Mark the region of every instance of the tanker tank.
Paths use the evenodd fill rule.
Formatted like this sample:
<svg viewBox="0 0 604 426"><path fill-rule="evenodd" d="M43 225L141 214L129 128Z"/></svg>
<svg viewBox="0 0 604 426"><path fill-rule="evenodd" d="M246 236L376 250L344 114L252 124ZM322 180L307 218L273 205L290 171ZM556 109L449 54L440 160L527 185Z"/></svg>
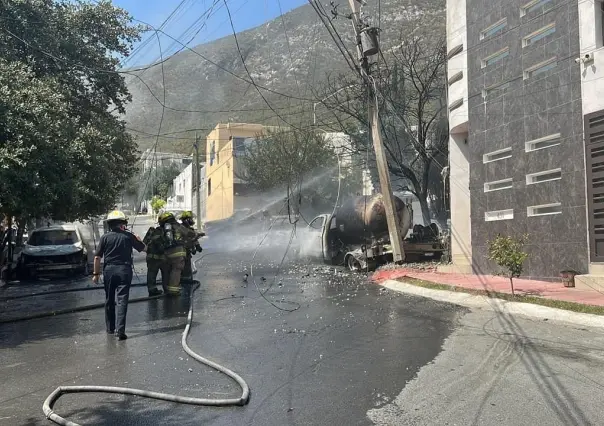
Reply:
<svg viewBox="0 0 604 426"><path fill-rule="evenodd" d="M367 243L377 239L384 238L388 239L388 227L382 194L378 194L371 196L361 196L348 199L336 212L336 223L340 240L345 244L360 244ZM412 214L404 202L400 198L393 196L394 203L402 236L405 237L412 224Z"/></svg>

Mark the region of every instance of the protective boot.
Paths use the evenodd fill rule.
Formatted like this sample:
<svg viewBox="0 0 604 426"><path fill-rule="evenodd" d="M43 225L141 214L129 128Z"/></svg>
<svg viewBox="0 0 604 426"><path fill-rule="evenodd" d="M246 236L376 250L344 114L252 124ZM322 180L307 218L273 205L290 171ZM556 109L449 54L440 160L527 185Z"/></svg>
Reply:
<svg viewBox="0 0 604 426"><path fill-rule="evenodd" d="M169 258L170 266L170 272L167 290L168 295L176 296L180 295L181 289L181 283L180 283L182 272L185 266L185 257L175 257L173 258Z"/></svg>

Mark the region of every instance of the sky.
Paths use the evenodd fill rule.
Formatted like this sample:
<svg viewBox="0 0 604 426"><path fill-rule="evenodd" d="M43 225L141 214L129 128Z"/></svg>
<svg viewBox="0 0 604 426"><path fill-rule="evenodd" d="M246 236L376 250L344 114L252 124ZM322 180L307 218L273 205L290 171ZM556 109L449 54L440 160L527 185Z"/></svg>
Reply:
<svg viewBox="0 0 604 426"><path fill-rule="evenodd" d="M232 32L224 0L113 0L113 4L127 10L134 18L148 23L158 28L175 9L176 11L163 29L168 35L187 43L194 36L193 41L187 46L191 47L226 36L232 35ZM285 13L306 3L306 0L226 0L232 16L235 28L238 32L258 26L279 16L281 12ZM128 67L144 65L159 59L160 51L157 38L153 32L147 32L143 34L139 50L122 65ZM171 54L183 47L167 36L161 36L160 41L165 56ZM199 33L195 36L197 29Z"/></svg>

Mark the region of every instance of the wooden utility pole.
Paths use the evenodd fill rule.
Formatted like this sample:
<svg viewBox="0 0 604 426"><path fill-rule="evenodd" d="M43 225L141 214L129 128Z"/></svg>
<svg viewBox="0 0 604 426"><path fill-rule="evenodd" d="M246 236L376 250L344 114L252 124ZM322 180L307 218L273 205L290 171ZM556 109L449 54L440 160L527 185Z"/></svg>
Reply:
<svg viewBox="0 0 604 426"><path fill-rule="evenodd" d="M194 185L196 192L196 226L197 230L201 230L201 182L200 169L199 146L199 138L196 133L194 146L195 150L195 159L194 164L195 170L193 171L194 181Z"/></svg>
<svg viewBox="0 0 604 426"><path fill-rule="evenodd" d="M377 37L371 39L371 29L363 25L360 14L360 2L356 0L348 0L352 11L351 17L356 37L361 73L367 85L371 98L369 102L369 117L372 129L372 137L381 188L389 232L390 241L393 252L393 262L398 263L405 261L405 256L400 226L395 206L387 161L380 130L379 107L376 89L373 78L369 75L368 56L379 52Z"/></svg>

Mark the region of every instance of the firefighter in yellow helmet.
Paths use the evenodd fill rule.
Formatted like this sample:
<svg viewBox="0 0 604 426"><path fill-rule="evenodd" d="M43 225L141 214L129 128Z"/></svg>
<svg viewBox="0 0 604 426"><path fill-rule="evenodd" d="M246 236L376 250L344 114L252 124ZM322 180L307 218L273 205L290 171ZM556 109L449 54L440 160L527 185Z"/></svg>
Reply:
<svg viewBox="0 0 604 426"><path fill-rule="evenodd" d="M179 295L181 288L180 280L182 272L185 266L186 256L185 244L188 239L194 238L195 232L178 223L174 215L168 211L160 215L158 219L159 224L163 229L166 240L166 249L164 253L170 269L167 291L168 295Z"/></svg>
<svg viewBox="0 0 604 426"><path fill-rule="evenodd" d="M195 233L195 235L188 238L185 244L186 253L185 266L182 275L182 279L190 281L193 279L192 266L191 261L193 255L203 250L198 240L206 234L202 232L196 232L194 227L195 225L194 214L190 211L186 210L181 214L180 219L182 225Z"/></svg>
<svg viewBox="0 0 604 426"><path fill-rule="evenodd" d="M157 275L161 270L162 286L165 292L168 284L169 270L169 266L165 255L165 251L167 243L164 232L161 226L149 228L143 240L147 248L146 252L147 276L147 284L149 296L154 296L161 295L162 291L156 288Z"/></svg>

